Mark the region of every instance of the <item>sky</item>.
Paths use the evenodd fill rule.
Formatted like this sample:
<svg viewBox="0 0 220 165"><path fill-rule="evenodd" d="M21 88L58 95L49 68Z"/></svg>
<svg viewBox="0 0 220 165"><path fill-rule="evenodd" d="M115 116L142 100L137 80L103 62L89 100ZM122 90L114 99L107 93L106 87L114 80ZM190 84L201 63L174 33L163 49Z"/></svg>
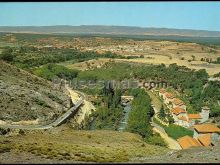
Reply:
<svg viewBox="0 0 220 165"><path fill-rule="evenodd" d="M82 25L109 25L128 26L169 28L186 29L206 30L215 31L220 31L220 2L173 2L168 2L67 2L63 3L59 2L10 2L0 3L0 26L37 26L60 25L71 25L75 26Z"/></svg>

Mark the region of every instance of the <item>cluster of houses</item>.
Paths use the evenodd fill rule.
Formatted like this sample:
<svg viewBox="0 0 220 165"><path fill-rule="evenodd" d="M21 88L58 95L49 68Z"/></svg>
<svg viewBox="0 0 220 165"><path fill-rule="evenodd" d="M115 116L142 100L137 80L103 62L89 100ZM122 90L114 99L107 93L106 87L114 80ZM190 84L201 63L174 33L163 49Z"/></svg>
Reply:
<svg viewBox="0 0 220 165"><path fill-rule="evenodd" d="M184 102L181 100L177 98L171 93L162 88L159 92L159 96L164 100L165 105L169 108L172 115L174 119L175 124L182 126L186 128L190 128L194 130L194 134L193 137L187 136L182 137L177 140L180 145L183 149L186 149L192 147L207 146L211 146L216 145L217 141L219 141L220 139L220 128L214 124L208 123L204 123L208 121L210 109L207 107L202 107L202 109L200 113L194 114L187 113L187 108Z"/></svg>
<svg viewBox="0 0 220 165"><path fill-rule="evenodd" d="M204 147L212 146L216 145L220 139L220 128L214 124L208 123L204 123L206 124L194 125L193 130L194 128L194 133L193 137L187 136L189 135L180 138L178 139L177 140L179 144L182 148L183 149L185 149L193 147L197 147L206 146Z"/></svg>
<svg viewBox="0 0 220 165"><path fill-rule="evenodd" d="M168 92L166 92L166 90L162 88L159 92L159 96L163 98L165 105L169 108L174 120L175 124L188 128L191 127L196 124L206 122L209 118L209 113L210 111L208 107L202 107L202 109L200 113L195 114L191 114L187 112L187 108L185 103L181 100L180 99L175 97L172 93Z"/></svg>

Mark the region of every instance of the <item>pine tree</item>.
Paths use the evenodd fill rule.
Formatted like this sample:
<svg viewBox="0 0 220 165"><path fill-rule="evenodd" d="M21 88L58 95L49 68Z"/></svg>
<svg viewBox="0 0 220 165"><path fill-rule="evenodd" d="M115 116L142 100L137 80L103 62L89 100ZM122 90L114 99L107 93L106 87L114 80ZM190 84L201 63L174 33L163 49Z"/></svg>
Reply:
<svg viewBox="0 0 220 165"><path fill-rule="evenodd" d="M166 116L165 113L163 105L162 108L161 108L159 113L160 117L164 118Z"/></svg>

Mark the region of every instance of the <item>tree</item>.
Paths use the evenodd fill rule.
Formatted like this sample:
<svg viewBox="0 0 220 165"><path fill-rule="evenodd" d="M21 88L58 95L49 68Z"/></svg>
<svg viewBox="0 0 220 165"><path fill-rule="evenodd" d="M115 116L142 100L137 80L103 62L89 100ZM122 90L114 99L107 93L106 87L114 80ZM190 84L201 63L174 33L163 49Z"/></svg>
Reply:
<svg viewBox="0 0 220 165"><path fill-rule="evenodd" d="M195 61L195 55L190 56L192 57L192 61Z"/></svg>
<svg viewBox="0 0 220 165"><path fill-rule="evenodd" d="M218 57L216 61L216 63L220 64L220 57Z"/></svg>
<svg viewBox="0 0 220 165"><path fill-rule="evenodd" d="M195 74L198 80L204 81L208 80L208 74L205 69L202 69L198 70Z"/></svg>
<svg viewBox="0 0 220 165"><path fill-rule="evenodd" d="M162 108L160 110L159 115L161 118L165 118L166 114L165 116L165 111L163 105Z"/></svg>
<svg viewBox="0 0 220 165"><path fill-rule="evenodd" d="M169 123L170 124L174 123L174 120L172 116L170 114L167 118Z"/></svg>
<svg viewBox="0 0 220 165"><path fill-rule="evenodd" d="M11 48L7 48L3 50L1 55L1 59L5 60L5 61L9 62L13 61L14 57L13 53L12 55L13 51Z"/></svg>
<svg viewBox="0 0 220 165"><path fill-rule="evenodd" d="M113 105L112 103L113 108L115 108L120 104L121 100L122 91L120 89L116 89L114 94L113 101Z"/></svg>
<svg viewBox="0 0 220 165"><path fill-rule="evenodd" d="M147 113L149 117L153 117L155 113L153 108L154 107L150 106L148 113Z"/></svg>

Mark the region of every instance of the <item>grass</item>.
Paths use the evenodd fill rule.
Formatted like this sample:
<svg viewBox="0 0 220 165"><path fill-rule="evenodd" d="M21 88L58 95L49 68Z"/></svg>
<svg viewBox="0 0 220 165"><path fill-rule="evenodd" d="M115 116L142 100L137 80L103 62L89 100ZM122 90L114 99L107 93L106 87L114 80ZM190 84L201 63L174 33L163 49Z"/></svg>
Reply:
<svg viewBox="0 0 220 165"><path fill-rule="evenodd" d="M178 125L174 124L169 124L169 126L166 126L164 125L154 117L153 119L155 123L164 128L165 131L168 135L169 136L176 140L179 138L180 138L187 135L193 137L193 131Z"/></svg>
<svg viewBox="0 0 220 165"><path fill-rule="evenodd" d="M168 145L166 141L160 136L161 135L157 133L147 139L147 141L149 144L161 146L168 147Z"/></svg>
<svg viewBox="0 0 220 165"><path fill-rule="evenodd" d="M151 145L144 142L142 138L138 135L126 132L106 131L79 131L73 130L69 128L63 128L59 127L49 131L34 131L27 133L23 136L20 135L15 137L8 137L0 136L0 151L3 152L13 151L22 152L29 152L33 154L48 158L49 159L71 160L75 161L96 162L127 162L133 158L150 156L164 154L170 149L163 147ZM4 144L6 137L9 142Z"/></svg>
<svg viewBox="0 0 220 165"><path fill-rule="evenodd" d="M174 124L170 124L168 127L164 127L165 130L167 134L171 137L175 139L177 139L186 135L191 136L192 138L193 134L193 131L188 129Z"/></svg>

